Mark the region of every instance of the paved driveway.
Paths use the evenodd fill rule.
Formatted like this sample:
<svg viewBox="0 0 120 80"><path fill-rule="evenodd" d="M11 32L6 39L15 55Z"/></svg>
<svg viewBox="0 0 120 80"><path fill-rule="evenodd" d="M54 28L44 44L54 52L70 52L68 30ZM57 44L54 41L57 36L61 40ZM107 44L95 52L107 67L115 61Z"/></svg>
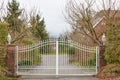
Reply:
<svg viewBox="0 0 120 80"><path fill-rule="evenodd" d="M35 70L31 70L27 73L34 74L40 74L38 75L43 74L48 74L48 76L32 76L34 75L28 76L22 76L20 80L96 80L98 79L89 76L85 76L77 77L78 76L74 77L75 76L71 77L63 77L66 75L58 76L59 77L53 76L49 76L49 74L51 74L55 75L56 73L56 55L43 55L42 60L42 64L35 67L37 69ZM86 70L83 70L76 66L70 63L69 62L69 57L66 55L59 55L59 59L58 57L59 61L58 60L59 65L58 63L59 69L59 74L75 74L73 75L78 74L86 74ZM91 75L93 73L92 71Z"/></svg>
<svg viewBox="0 0 120 80"><path fill-rule="evenodd" d="M95 67L92 69L91 69L88 67L81 67L81 68L77 66L70 63L69 60L69 56L65 55L59 55L58 60L58 74L63 75L76 75L83 74L81 75L86 74L95 74L96 73L95 68ZM43 55L42 58L42 63L40 65L36 66L32 69L28 71L22 72L23 73L30 74L45 75L50 75L48 74L52 75L56 75L56 55ZM21 71L23 71L22 69Z"/></svg>
<svg viewBox="0 0 120 80"><path fill-rule="evenodd" d="M86 76L72 77L54 77L56 76L53 77L49 76L51 77L45 76L24 76L20 79L18 80L100 80L98 79L90 76Z"/></svg>

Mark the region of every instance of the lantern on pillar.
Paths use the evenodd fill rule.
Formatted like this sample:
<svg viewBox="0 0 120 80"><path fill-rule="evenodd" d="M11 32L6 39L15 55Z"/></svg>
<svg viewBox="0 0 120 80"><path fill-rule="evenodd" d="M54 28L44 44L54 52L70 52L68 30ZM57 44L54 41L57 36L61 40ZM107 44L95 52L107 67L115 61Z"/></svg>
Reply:
<svg viewBox="0 0 120 80"><path fill-rule="evenodd" d="M11 44L11 40L12 40L11 36L8 32L7 40L9 45Z"/></svg>
<svg viewBox="0 0 120 80"><path fill-rule="evenodd" d="M103 33L102 38L103 45L105 45L106 39L105 33Z"/></svg>

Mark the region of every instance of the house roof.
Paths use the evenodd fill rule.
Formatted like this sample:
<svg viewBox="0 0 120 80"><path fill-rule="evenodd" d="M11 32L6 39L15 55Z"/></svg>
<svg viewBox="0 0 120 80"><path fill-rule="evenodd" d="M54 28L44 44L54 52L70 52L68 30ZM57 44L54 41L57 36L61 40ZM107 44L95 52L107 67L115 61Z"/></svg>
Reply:
<svg viewBox="0 0 120 80"><path fill-rule="evenodd" d="M95 28L105 18L105 13L108 12L108 10L102 10L96 14L93 19L93 28ZM117 10L117 13L116 13L116 10L112 10L110 12L111 17L113 15L115 14L116 17L120 16L120 10ZM116 14L115 13L116 13Z"/></svg>
<svg viewBox="0 0 120 80"><path fill-rule="evenodd" d="M93 28L94 28L105 18L103 17L96 19L93 24Z"/></svg>

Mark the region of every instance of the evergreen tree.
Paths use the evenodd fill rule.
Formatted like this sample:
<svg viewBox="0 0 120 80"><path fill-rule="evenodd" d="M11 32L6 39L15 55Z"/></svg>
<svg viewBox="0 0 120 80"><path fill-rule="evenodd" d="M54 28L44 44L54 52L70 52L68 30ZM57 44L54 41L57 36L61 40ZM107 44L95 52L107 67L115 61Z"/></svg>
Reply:
<svg viewBox="0 0 120 80"><path fill-rule="evenodd" d="M7 44L7 40L8 30L8 23L2 22L0 22L0 44L4 45Z"/></svg>
<svg viewBox="0 0 120 80"><path fill-rule="evenodd" d="M107 30L106 34L107 40L106 49L105 56L108 64L114 64L112 63L116 64L120 64L120 24L119 23L120 17L117 16L117 17L112 18L112 16L110 20L109 18L109 21L106 26L107 26Z"/></svg>
<svg viewBox="0 0 120 80"><path fill-rule="evenodd" d="M21 29L23 27L23 23L24 21L20 19L20 17L22 13L22 9L19 8L19 3L16 2L16 0L12 0L11 2L8 2L7 12L7 16L4 18L5 20L9 25L9 30L11 34L13 41L14 43L14 39L15 41L18 36L18 34L20 34L22 32Z"/></svg>
<svg viewBox="0 0 120 80"><path fill-rule="evenodd" d="M32 17L30 23L31 21L32 28L31 26L31 31L34 37L38 39L39 40L44 40L48 39L48 34L45 29L45 25L44 18L41 20L40 16L38 14L34 17L35 16Z"/></svg>
<svg viewBox="0 0 120 80"><path fill-rule="evenodd" d="M5 63L5 61L6 53L4 45L8 44L7 43L8 27L8 23L4 22L0 22L0 78L4 76L7 70L5 66L6 66Z"/></svg>

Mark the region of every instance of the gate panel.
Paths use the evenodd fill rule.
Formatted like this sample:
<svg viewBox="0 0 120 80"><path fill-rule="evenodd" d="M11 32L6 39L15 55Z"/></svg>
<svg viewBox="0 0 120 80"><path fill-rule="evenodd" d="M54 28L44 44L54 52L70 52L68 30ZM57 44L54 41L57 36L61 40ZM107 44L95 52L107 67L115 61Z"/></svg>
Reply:
<svg viewBox="0 0 120 80"><path fill-rule="evenodd" d="M47 40L49 41L44 41L37 43L39 44L28 45L30 46L18 47L17 59L18 57L17 62L18 63L17 70L17 74L20 75L55 75L56 73L56 60L57 62L56 57L56 41L54 40Z"/></svg>
<svg viewBox="0 0 120 80"><path fill-rule="evenodd" d="M97 72L97 56L96 47L91 47L93 48L77 43L78 42L74 42L70 40L59 40L59 63L58 61L59 65L59 75L95 75Z"/></svg>

